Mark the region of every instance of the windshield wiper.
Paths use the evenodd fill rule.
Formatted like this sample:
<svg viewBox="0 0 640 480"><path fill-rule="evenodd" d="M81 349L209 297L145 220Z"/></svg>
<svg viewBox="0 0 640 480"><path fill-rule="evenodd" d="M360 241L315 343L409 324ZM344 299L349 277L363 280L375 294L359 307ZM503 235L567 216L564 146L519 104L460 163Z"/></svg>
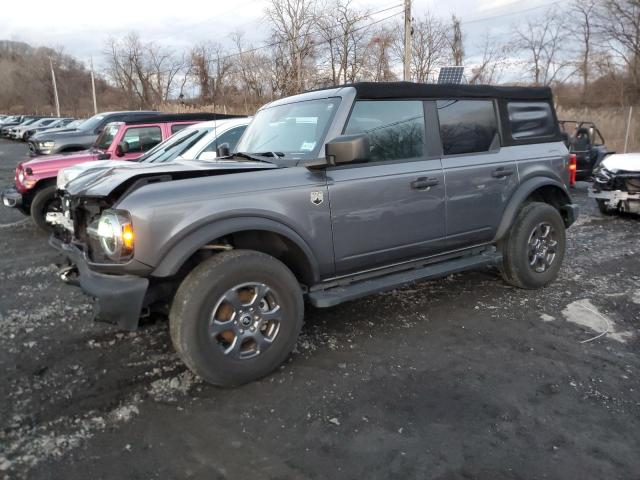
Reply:
<svg viewBox="0 0 640 480"><path fill-rule="evenodd" d="M247 159L247 160L268 163L274 163L270 161L265 159L263 155L258 154L254 154L243 152L234 152L231 156L232 158L239 157Z"/></svg>
<svg viewBox="0 0 640 480"><path fill-rule="evenodd" d="M268 151L269 152L257 153L252 153L252 155L256 155L262 157L282 158L286 155L282 152L278 152Z"/></svg>

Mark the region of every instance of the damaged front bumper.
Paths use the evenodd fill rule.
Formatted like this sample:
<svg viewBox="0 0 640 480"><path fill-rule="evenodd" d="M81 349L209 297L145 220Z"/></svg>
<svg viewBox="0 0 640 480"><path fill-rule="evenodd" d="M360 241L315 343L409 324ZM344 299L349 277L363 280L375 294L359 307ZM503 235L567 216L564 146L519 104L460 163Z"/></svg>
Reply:
<svg viewBox="0 0 640 480"><path fill-rule="evenodd" d="M117 324L124 329L133 331L137 328L149 284L148 278L126 275L114 275L95 272L90 269L83 251L75 245L63 242L51 236L50 244L64 255L71 264L60 270L60 276L63 281L80 286L85 293L94 298L94 320Z"/></svg>

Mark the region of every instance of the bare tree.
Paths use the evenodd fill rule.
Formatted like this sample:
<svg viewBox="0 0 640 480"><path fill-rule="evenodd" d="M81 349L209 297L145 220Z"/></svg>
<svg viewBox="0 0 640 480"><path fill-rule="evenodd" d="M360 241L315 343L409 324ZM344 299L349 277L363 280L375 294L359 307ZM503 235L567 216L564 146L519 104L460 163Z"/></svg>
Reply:
<svg viewBox="0 0 640 480"><path fill-rule="evenodd" d="M223 89L225 78L232 67L232 61L227 52L220 43L214 42L202 42L194 47L191 51L191 64L192 74L196 79L199 91L200 98L202 103L208 103L219 96Z"/></svg>
<svg viewBox="0 0 640 480"><path fill-rule="evenodd" d="M278 86L284 94L292 94L303 91L305 87L305 76L309 77L305 64L313 56L314 44L312 33L316 18L316 0L272 0L266 11L267 18L271 23L271 36L275 49L276 64L278 68Z"/></svg>
<svg viewBox="0 0 640 480"><path fill-rule="evenodd" d="M480 62L471 69L472 74L469 80L469 84L494 84L498 82L502 73L509 65L510 46L498 43L496 39L486 33L482 45L482 56Z"/></svg>
<svg viewBox="0 0 640 480"><path fill-rule="evenodd" d="M423 16L413 22L411 66L411 76L414 81L422 83L428 82L435 72L438 66L445 64L450 60L451 56L450 44L446 27L442 21L432 15L427 11ZM395 46L396 57L399 61L403 58L404 48L404 40L398 37Z"/></svg>
<svg viewBox="0 0 640 480"><path fill-rule="evenodd" d="M529 19L526 23L515 28L514 33L514 43L516 47L527 55L526 64L530 66L529 69L534 85L549 85L560 78L558 77L569 64L561 58L562 49L567 35L567 30L564 17L556 12L548 11L542 17Z"/></svg>
<svg viewBox="0 0 640 480"><path fill-rule="evenodd" d="M589 81L589 77L591 66L591 57L593 53L594 22L593 18L598 0L574 0L570 8L570 12L572 15L572 21L570 25L574 38L578 39L580 43L579 52L580 58L578 66L582 79L582 96L586 97Z"/></svg>
<svg viewBox="0 0 640 480"><path fill-rule="evenodd" d="M628 73L631 85L632 94L636 99L640 97L640 0L601 0L595 12L596 26L601 42L621 59Z"/></svg>
<svg viewBox="0 0 640 480"><path fill-rule="evenodd" d="M398 80L391 67L393 50L396 40L394 32L381 26L372 36L369 42L369 52L365 66L366 73L365 76L368 80L379 82L384 82Z"/></svg>
<svg viewBox="0 0 640 480"><path fill-rule="evenodd" d="M358 9L351 6L352 0L335 0L319 9L322 13L317 16L318 33L320 44L318 51L324 58L323 66L328 66L331 76L330 81L333 86L342 83L356 82L363 70L370 28L367 24L369 14L368 10Z"/></svg>
<svg viewBox="0 0 640 480"><path fill-rule="evenodd" d="M463 41L463 36L461 26L461 20L454 15L452 15L452 25L451 32L450 44L454 65L459 66L463 65L464 54Z"/></svg>

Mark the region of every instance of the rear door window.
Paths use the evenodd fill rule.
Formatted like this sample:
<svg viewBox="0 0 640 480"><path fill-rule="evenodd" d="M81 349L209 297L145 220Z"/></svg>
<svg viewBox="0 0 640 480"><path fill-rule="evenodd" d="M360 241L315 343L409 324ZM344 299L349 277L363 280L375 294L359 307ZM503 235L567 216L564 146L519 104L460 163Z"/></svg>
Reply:
<svg viewBox="0 0 640 480"><path fill-rule="evenodd" d="M509 101L507 106L511 135L514 140L523 140L550 137L556 136L558 130L550 104L546 102L517 102Z"/></svg>
<svg viewBox="0 0 640 480"><path fill-rule="evenodd" d="M443 151L444 155L468 154L486 152L490 150L494 141L498 134L498 124L493 100L468 100L450 99L437 101L437 107Z"/></svg>
<svg viewBox="0 0 640 480"><path fill-rule="evenodd" d="M141 153L149 150L159 144L162 140L161 131L159 127L130 127L125 133L122 140L128 143L129 148L127 153Z"/></svg>
<svg viewBox="0 0 640 480"><path fill-rule="evenodd" d="M424 153L425 129L423 101L415 100L361 100L356 102L346 126L344 133L348 135L359 134L364 134L369 138L371 147L370 161L385 161L402 160L422 157Z"/></svg>
<svg viewBox="0 0 640 480"><path fill-rule="evenodd" d="M224 132L210 143L204 149L199 156L205 152L217 152L218 146L227 143L230 151L234 151L237 144L247 127L246 125L236 127L232 128Z"/></svg>

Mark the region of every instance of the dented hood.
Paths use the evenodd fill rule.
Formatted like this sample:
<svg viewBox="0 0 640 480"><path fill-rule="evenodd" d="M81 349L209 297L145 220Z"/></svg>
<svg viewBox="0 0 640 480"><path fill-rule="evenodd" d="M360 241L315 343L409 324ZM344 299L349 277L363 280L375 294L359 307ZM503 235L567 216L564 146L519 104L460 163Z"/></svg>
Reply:
<svg viewBox="0 0 640 480"><path fill-rule="evenodd" d="M607 156L600 164L610 172L615 173L623 171L624 172L636 172L640 173L640 153L629 153L625 154L615 154Z"/></svg>
<svg viewBox="0 0 640 480"><path fill-rule="evenodd" d="M66 193L74 196L95 197L104 197L108 196L117 189L125 189L142 179L156 177L160 180L165 181L177 180L228 173L237 173L243 171L250 171L280 168L276 165L271 163L257 161L221 160L217 161L183 160L176 160L168 163L144 163L131 162L126 165L116 165L88 171L68 183L65 188Z"/></svg>

